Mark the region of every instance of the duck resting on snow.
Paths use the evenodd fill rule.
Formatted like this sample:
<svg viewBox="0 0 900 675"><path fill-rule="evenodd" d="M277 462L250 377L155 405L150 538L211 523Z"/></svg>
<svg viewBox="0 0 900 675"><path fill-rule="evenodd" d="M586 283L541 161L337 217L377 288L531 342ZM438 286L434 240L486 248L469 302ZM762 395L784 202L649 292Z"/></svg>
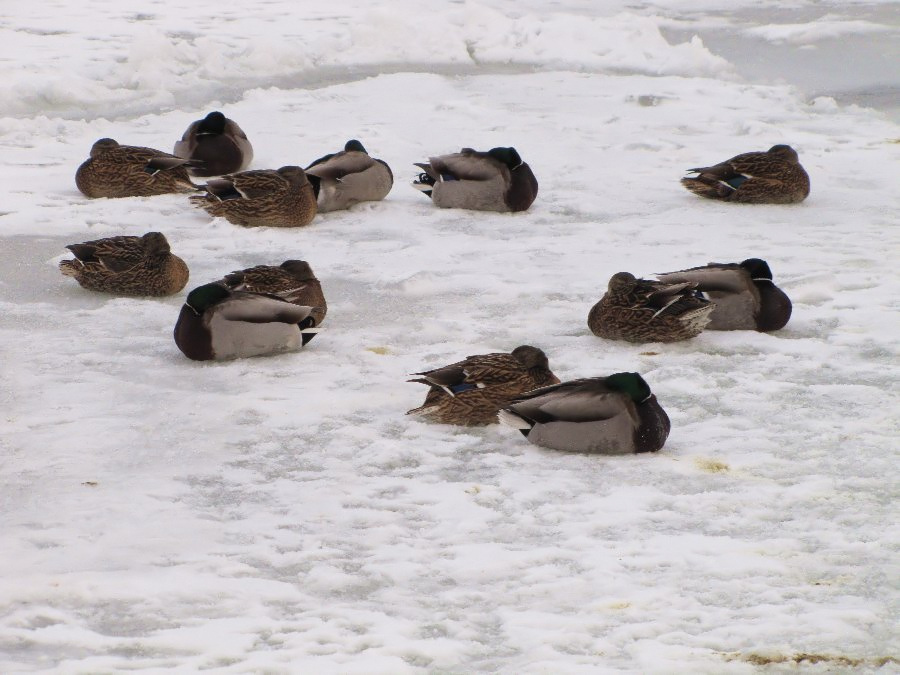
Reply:
<svg viewBox="0 0 900 675"><path fill-rule="evenodd" d="M390 192L393 182L393 175L388 165L382 160L373 158L369 155L360 141L353 139L346 142L343 151L323 156L312 163L305 170L317 196L318 211L322 213L337 210L346 209L355 204L366 201L380 201Z"/></svg>
<svg viewBox="0 0 900 675"><path fill-rule="evenodd" d="M265 355L297 350L309 342L318 330L314 327L313 308L296 305L278 297L245 291L233 291L219 283L209 283L191 290L183 306L174 330L174 338L177 346L189 358L195 360L221 360Z"/></svg>
<svg viewBox="0 0 900 675"><path fill-rule="evenodd" d="M225 218L234 224L243 226L298 227L308 225L317 213L316 199L313 189L303 169L298 166L285 166L275 170L254 170L231 174L209 180L204 187L206 195L190 197L191 202L213 216Z"/></svg>
<svg viewBox="0 0 900 675"><path fill-rule="evenodd" d="M173 155L194 161L187 169L192 175L204 177L221 175L242 171L248 167L253 157L253 149L246 135L237 123L218 111L210 112L204 119L192 122L183 135L181 140L175 143Z"/></svg>
<svg viewBox="0 0 900 675"><path fill-rule="evenodd" d="M765 332L778 330L786 325L792 313L792 304L787 294L774 284L771 269L765 260L752 258L738 263L710 263L706 266L655 275L664 283L690 282L716 305L705 328L713 330L753 330Z"/></svg>
<svg viewBox="0 0 900 675"><path fill-rule="evenodd" d="M707 300L697 295L695 282L667 283L637 278L627 272L619 272L609 279L607 292L589 311L588 326L595 335L608 339L636 342L670 342L688 339L697 336L706 325L715 306Z"/></svg>
<svg viewBox="0 0 900 675"><path fill-rule="evenodd" d="M698 175L681 178L682 185L692 192L705 198L744 203L788 204L802 202L810 192L809 176L800 164L797 152L788 145L775 145L765 152L751 152L740 154L713 166L689 169L688 172Z"/></svg>
<svg viewBox="0 0 900 675"><path fill-rule="evenodd" d="M466 147L458 153L430 157L428 163L416 163L423 171L413 183L414 187L430 197L437 207L506 212L517 212L527 210L534 201L538 192L538 183L530 167L513 147L497 147L483 153Z"/></svg>
<svg viewBox="0 0 900 675"><path fill-rule="evenodd" d="M148 196L172 193L185 193L196 192L202 188L191 182L186 168L192 164L190 160L173 156L161 151L141 146L125 146L110 138L101 138L92 145L89 158L77 168L75 179L77 188L89 198L119 198L137 196Z"/></svg>
<svg viewBox="0 0 900 675"><path fill-rule="evenodd" d="M496 423L498 410L515 397L538 387L559 382L558 378L550 371L547 357L543 351L533 346L523 345L516 348L510 353L494 353L470 356L463 360L443 367L414 374L421 376L408 381L421 383L430 387L422 406L408 411L407 414L421 415L434 422L467 426L485 425Z"/></svg>
<svg viewBox="0 0 900 675"><path fill-rule="evenodd" d="M127 296L166 296L179 292L186 284L189 277L188 267L182 259L172 253L166 237L160 232L149 232L141 236L117 236L68 245L68 249L75 255L74 259L61 261L58 266L63 275L73 277L85 289Z"/></svg>
<svg viewBox="0 0 900 675"><path fill-rule="evenodd" d="M605 377L585 378L553 385L532 391L516 399L501 409L498 416L501 423L519 430L532 444L561 451L613 455L619 455L657 451L663 447L671 428L670 420L645 381L638 373L621 372Z"/></svg>
<svg viewBox="0 0 900 675"><path fill-rule="evenodd" d="M316 326L320 325L327 312L327 304L319 281L306 261L300 260L286 260L279 266L260 265L233 272L218 281L233 291L248 291L276 296L293 304L312 307L312 316Z"/></svg>

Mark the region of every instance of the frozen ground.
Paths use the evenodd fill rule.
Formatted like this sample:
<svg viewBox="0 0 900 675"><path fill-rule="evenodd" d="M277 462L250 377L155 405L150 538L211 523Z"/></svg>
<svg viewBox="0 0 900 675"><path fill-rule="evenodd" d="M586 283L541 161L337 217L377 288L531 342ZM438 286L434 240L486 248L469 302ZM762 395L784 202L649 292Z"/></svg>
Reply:
<svg viewBox="0 0 900 675"><path fill-rule="evenodd" d="M720 0L639 5L587 1L447 3L425 18L412 3L343 3L336 8L281 2L223 11L207 0L148 12L128 2L15 3L0 24L2 177L0 311L4 428L0 453L0 672L210 671L228 673L634 673L897 672L897 375L900 130L888 95L881 111L859 107L839 72L833 92L794 69L777 83L774 66L819 51L830 64L843 40L864 40L872 60L865 91L897 92L897 72L878 63L897 49L896 4L802 3L731 14ZM99 136L169 150L189 122L220 105L249 132L259 168L309 162L354 136L393 167L397 181L387 201L321 217L302 231L244 230L190 209L184 196L88 201L75 190L73 172ZM161 229L191 268L191 287L249 265L305 257L321 278L330 306L324 330L303 353L217 364L190 363L170 339L183 295L161 300L121 299L85 292L55 269L67 242ZM659 455L618 458L571 456L536 449L510 429L467 430L428 424L403 416L425 393L405 375L480 352L511 349L522 342L541 346L561 379L638 369L673 419L673 434ZM585 318L613 272L650 273L752 256L765 257L794 303L793 321L778 334L708 333L684 344L632 346L591 336ZM536 171L542 190L532 210L516 216L437 210L412 188L413 162L464 146L515 145ZM743 207L700 201L677 185L684 169L780 142L793 144L812 178L812 196L794 207ZM757 71L733 55L753 53Z"/></svg>

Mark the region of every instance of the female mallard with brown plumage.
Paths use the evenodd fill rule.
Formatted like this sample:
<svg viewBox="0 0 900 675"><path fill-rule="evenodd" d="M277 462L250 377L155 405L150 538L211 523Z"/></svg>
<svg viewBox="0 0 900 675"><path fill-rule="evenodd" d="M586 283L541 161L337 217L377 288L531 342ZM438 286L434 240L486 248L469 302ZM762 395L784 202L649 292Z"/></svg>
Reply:
<svg viewBox="0 0 900 675"><path fill-rule="evenodd" d="M673 284L635 278L631 273L621 272L611 276L606 294L589 310L588 325L594 334L603 338L636 342L670 342L688 339L698 335L709 321L709 317L715 306L696 294L696 283L686 282Z"/></svg>
<svg viewBox="0 0 900 675"><path fill-rule="evenodd" d="M142 236L117 236L66 246L75 255L75 259L61 261L58 266L63 274L75 278L82 287L91 290L129 296L164 296L173 294L185 287L189 277L188 267L182 259L171 253L170 246L164 235L158 232L149 232Z"/></svg>
<svg viewBox="0 0 900 675"><path fill-rule="evenodd" d="M502 409L498 415L500 423L519 430L532 444L561 451L611 455L619 455L657 451L663 447L671 428L670 420L645 381L638 373L623 372L604 377L579 379L538 389L521 396Z"/></svg>
<svg viewBox="0 0 900 675"><path fill-rule="evenodd" d="M485 152L476 151L471 148L463 148L459 153L430 157L428 163L416 163L423 171L413 183L414 187L430 197L437 207L506 212L517 212L527 210L534 201L538 192L538 183L530 167L513 147L498 147Z"/></svg>
<svg viewBox="0 0 900 675"><path fill-rule="evenodd" d="M242 171L248 167L253 157L253 149L244 131L232 120L219 111L210 112L204 119L191 123L180 141L176 142L173 152L176 156L195 161L196 165L191 166L187 169L192 175L205 177L222 175Z"/></svg>
<svg viewBox="0 0 900 675"><path fill-rule="evenodd" d="M180 350L191 360L221 360L273 354L299 349L310 341L318 331L314 326L311 307L299 306L274 296L244 291L232 291L220 283L210 283L196 288L189 293L181 311L174 330L174 339Z"/></svg>
<svg viewBox="0 0 900 675"><path fill-rule="evenodd" d="M321 213L344 209L361 202L382 200L390 192L393 182L392 172L386 163L369 155L360 141L353 139L346 143L343 151L327 155L316 160L305 169L317 196L318 211Z"/></svg>
<svg viewBox="0 0 900 675"><path fill-rule="evenodd" d="M118 198L134 196L147 196L171 193L196 192L200 187L192 183L187 171L189 161L154 149L137 146L125 146L110 138L102 138L94 143L90 152L90 158L81 164L76 172L75 181L79 190L89 198Z"/></svg>
<svg viewBox="0 0 900 675"><path fill-rule="evenodd" d="M762 203L785 204L802 202L810 192L809 176L800 164L797 152L789 145L776 145L765 152L752 152L740 154L716 165L687 170L698 175L682 178L681 183L690 191L706 198L745 203Z"/></svg>
<svg viewBox="0 0 900 675"><path fill-rule="evenodd" d="M208 181L205 188L207 195L190 197L193 204L207 211L210 215L223 217L235 224L243 226L300 227L311 223L317 212L316 197L304 171L298 166L286 166L276 170L255 170L231 174Z"/></svg>
<svg viewBox="0 0 900 675"><path fill-rule="evenodd" d="M496 423L498 410L514 398L535 388L559 382L558 378L550 371L547 357L541 349L523 344L509 353L494 353L471 356L462 361L440 368L414 374L422 376L408 381L423 383L430 387L422 406L408 411L407 414L421 415L434 422L470 426Z"/></svg>
<svg viewBox="0 0 900 675"><path fill-rule="evenodd" d="M319 281L306 261L298 260L287 260L279 266L260 265L228 274L220 282L232 290L249 291L274 295L294 304L312 307L316 327L321 323L327 313L327 304Z"/></svg>
<svg viewBox="0 0 900 675"><path fill-rule="evenodd" d="M698 289L715 304L707 330L754 330L765 332L778 330L786 325L792 313L792 304L788 296L774 284L771 269L765 260L752 258L739 263L711 263L705 266L656 275L664 283L688 282L695 283Z"/></svg>

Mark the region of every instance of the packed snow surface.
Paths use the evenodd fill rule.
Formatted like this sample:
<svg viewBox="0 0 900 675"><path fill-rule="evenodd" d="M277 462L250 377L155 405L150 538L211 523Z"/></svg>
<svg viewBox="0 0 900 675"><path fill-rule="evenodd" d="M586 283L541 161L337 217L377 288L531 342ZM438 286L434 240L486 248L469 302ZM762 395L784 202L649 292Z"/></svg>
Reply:
<svg viewBox="0 0 900 675"><path fill-rule="evenodd" d="M2 177L0 311L4 421L0 452L0 672L446 673L896 672L897 666L897 378L900 126L889 115L788 79L757 80L708 44L726 34L833 58L842 36L863 36L874 53L891 54L899 33L888 3L792 3L793 15L768 2L743 15L721 0L594 3L586 0L433 3L389 2L222 4L69 2L12 3L0 23ZM169 151L189 123L215 108L239 122L255 146L254 169L307 163L356 137L394 169L395 187L386 200L320 216L303 230L244 229L190 207L184 195L89 201L74 188L74 171L100 136ZM522 344L540 346L561 380L632 370L643 374L672 420L673 431L661 453L623 458L569 455L539 449L509 428L465 429L427 423L403 414L423 401L425 387L405 382L410 373ZM778 333L710 332L681 343L636 345L600 340L586 328L586 315L615 271L639 275L763 257L795 304L791 322ZM171 333L186 291L230 271L291 258L307 259L322 282L330 308L321 333L300 353L219 363L192 363L177 350ZM56 270L69 242L161 230L192 271L187 290L165 299L126 299L85 291ZM515 215L438 209L408 184L429 154L514 145L541 182L531 210ZM743 206L700 200L678 185L684 170L778 143L791 143L812 178L812 195L796 206ZM870 67L872 91L897 91L897 72Z"/></svg>

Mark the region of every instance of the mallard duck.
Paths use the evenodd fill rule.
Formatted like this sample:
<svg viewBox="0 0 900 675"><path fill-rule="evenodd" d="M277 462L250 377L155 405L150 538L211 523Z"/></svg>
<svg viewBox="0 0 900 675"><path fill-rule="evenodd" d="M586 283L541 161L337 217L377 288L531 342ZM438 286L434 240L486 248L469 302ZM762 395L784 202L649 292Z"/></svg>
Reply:
<svg viewBox="0 0 900 675"><path fill-rule="evenodd" d="M533 346L523 345L516 348L510 353L494 353L470 356L464 360L444 367L414 374L422 376L408 381L425 384L430 387L423 405L406 413L422 415L434 422L470 426L496 423L498 410L514 398L537 387L560 382L550 370L547 357L543 351Z"/></svg>
<svg viewBox="0 0 900 675"><path fill-rule="evenodd" d="M186 169L190 161L150 148L135 146L124 146L110 138L101 138L94 143L90 152L90 158L81 164L76 172L75 181L79 190L89 198L117 198L135 196L147 196L171 193L195 192L201 188L192 183Z"/></svg>
<svg viewBox="0 0 900 675"><path fill-rule="evenodd" d="M489 211L516 212L528 209L538 194L538 183L528 164L523 162L515 147L498 147L485 152L479 152L465 147L458 153L428 158L430 163L416 163L423 171L412 185L430 197L435 205L444 208L458 208Z"/></svg>
<svg viewBox="0 0 900 675"><path fill-rule="evenodd" d="M786 325L792 313L792 303L786 294L774 284L770 268L766 261L753 257L738 264L711 263L706 266L656 275L664 283L691 282L715 304L707 330L754 330L765 332L778 330Z"/></svg>
<svg viewBox="0 0 900 675"><path fill-rule="evenodd" d="M75 255L75 259L60 261L59 268L64 275L75 278L82 287L91 290L130 296L164 296L173 294L185 287L189 277L188 267L182 259L171 253L169 244L164 235L158 232L149 232L142 236L117 236L66 246Z"/></svg>
<svg viewBox="0 0 900 675"><path fill-rule="evenodd" d="M174 338L177 345L188 358L195 360L221 360L271 354L296 350L309 342L318 330L315 326L311 307L299 306L275 296L245 291L233 291L219 283L210 283L193 289L187 296L174 330Z"/></svg>
<svg viewBox="0 0 900 675"><path fill-rule="evenodd" d="M175 143L174 152L176 156L195 161L197 164L188 168L189 173L195 176L215 176L242 171L248 167L253 157L253 149L245 133L233 120L226 118L224 114L217 110L208 114L204 119L195 121L189 125L181 140Z"/></svg>
<svg viewBox="0 0 900 675"><path fill-rule="evenodd" d="M606 294L589 310L588 325L593 333L599 337L636 342L669 342L687 339L698 335L709 321L709 317L715 306L707 300L698 296L695 290L696 284L689 282L671 284L635 278L631 273L621 272L611 276Z"/></svg>
<svg viewBox="0 0 900 675"><path fill-rule="evenodd" d="M765 152L752 152L740 154L714 166L689 169L688 171L699 175L681 178L681 183L690 191L707 198L744 203L762 203L785 204L802 202L810 192L809 176L800 164L797 152L789 145L776 145Z"/></svg>
<svg viewBox="0 0 900 675"><path fill-rule="evenodd" d="M663 447L671 428L670 420L645 381L638 373L623 372L604 377L579 379L538 389L517 398L498 413L500 423L519 430L532 444L561 451L613 455L619 455L657 451Z"/></svg>
<svg viewBox="0 0 900 675"><path fill-rule="evenodd" d="M300 227L309 224L317 213L315 193L303 169L298 166L286 166L275 170L254 170L227 175L208 181L205 187L207 195L191 197L191 202L207 211L210 215L223 217L235 224L245 226Z"/></svg>
<svg viewBox="0 0 900 675"><path fill-rule="evenodd" d="M223 278L220 282L232 290L249 291L277 296L292 303L313 308L311 315L314 319L316 327L321 323L327 313L327 306L321 285L306 261L298 260L287 260L279 266L261 265L230 273Z"/></svg>
<svg viewBox="0 0 900 675"><path fill-rule="evenodd" d="M388 165L383 160L372 158L358 140L349 140L342 151L321 157L308 166L305 170L317 196L318 212L324 212L345 209L359 202L381 200L390 192L393 182L393 175Z"/></svg>

